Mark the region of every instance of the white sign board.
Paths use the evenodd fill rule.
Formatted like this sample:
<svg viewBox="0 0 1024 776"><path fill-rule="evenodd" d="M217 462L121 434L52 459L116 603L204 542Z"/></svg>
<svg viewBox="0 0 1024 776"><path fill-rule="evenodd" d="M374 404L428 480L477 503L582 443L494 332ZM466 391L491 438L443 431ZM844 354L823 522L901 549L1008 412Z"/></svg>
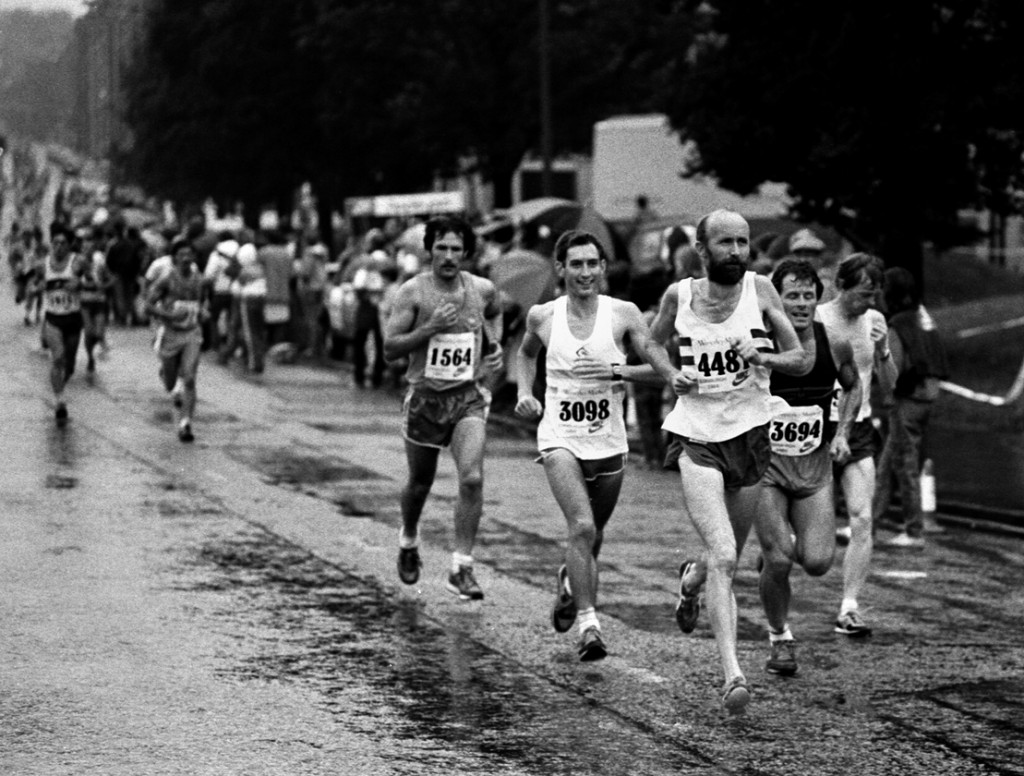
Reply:
<svg viewBox="0 0 1024 776"><path fill-rule="evenodd" d="M349 200L349 211L352 216L371 215L381 217L396 217L440 213L458 213L465 209L464 194L460 191L378 196L371 198L354 198Z"/></svg>

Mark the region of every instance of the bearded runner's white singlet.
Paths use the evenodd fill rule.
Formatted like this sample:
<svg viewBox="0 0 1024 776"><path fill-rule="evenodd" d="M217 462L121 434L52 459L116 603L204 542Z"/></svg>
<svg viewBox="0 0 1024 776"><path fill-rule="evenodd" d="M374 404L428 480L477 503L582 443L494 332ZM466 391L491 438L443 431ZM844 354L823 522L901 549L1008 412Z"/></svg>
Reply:
<svg viewBox="0 0 1024 776"><path fill-rule="evenodd" d="M758 351L774 353L774 346L767 334L757 298L755 273L745 272L740 297L734 312L722 323L707 323L692 311L692 277L678 283L678 306L675 321L682 367L696 369L698 384L688 393L677 397L676 405L663 423L663 429L699 442L723 442L769 422L772 416L770 401L770 369L749 364L730 346L730 339L753 339Z"/></svg>

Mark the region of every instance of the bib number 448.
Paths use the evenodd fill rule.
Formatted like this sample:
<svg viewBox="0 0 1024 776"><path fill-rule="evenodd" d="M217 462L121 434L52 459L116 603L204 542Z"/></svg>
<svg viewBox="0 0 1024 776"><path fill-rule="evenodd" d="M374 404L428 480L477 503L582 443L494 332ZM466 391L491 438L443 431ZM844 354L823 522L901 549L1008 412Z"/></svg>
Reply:
<svg viewBox="0 0 1024 776"><path fill-rule="evenodd" d="M748 366L747 362L733 349L729 349L724 352L715 350L712 355L707 351L702 352L696 366L697 370L705 377L711 377L715 375L722 376L729 373L736 373Z"/></svg>

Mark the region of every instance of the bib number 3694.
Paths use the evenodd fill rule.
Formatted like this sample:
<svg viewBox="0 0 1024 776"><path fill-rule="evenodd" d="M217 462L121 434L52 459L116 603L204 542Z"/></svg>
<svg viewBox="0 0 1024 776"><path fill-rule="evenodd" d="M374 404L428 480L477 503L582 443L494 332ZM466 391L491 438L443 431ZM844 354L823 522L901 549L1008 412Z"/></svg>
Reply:
<svg viewBox="0 0 1024 776"><path fill-rule="evenodd" d="M775 454L790 456L804 456L819 448L823 440L823 413L820 406L811 406L807 407L792 407L775 415L771 422L769 436L772 450Z"/></svg>

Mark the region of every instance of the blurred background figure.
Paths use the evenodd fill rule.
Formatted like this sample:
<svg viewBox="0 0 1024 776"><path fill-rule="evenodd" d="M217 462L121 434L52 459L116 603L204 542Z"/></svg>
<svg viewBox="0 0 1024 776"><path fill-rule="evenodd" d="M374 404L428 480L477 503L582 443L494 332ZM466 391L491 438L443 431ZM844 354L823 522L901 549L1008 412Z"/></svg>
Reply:
<svg viewBox="0 0 1024 776"><path fill-rule="evenodd" d="M932 408L940 392L939 382L949 376L947 354L933 320L923 305L913 275L902 266L885 270L885 300L888 316L890 350L897 370L896 382L888 408L888 433L878 461L876 492L873 507L875 524L886 525L885 517L889 509L894 480L899 490L901 519L891 526L898 534L887 544L900 547L924 547L924 533L943 531L937 524L930 522L926 525L922 505L920 478L926 456L925 439Z"/></svg>

